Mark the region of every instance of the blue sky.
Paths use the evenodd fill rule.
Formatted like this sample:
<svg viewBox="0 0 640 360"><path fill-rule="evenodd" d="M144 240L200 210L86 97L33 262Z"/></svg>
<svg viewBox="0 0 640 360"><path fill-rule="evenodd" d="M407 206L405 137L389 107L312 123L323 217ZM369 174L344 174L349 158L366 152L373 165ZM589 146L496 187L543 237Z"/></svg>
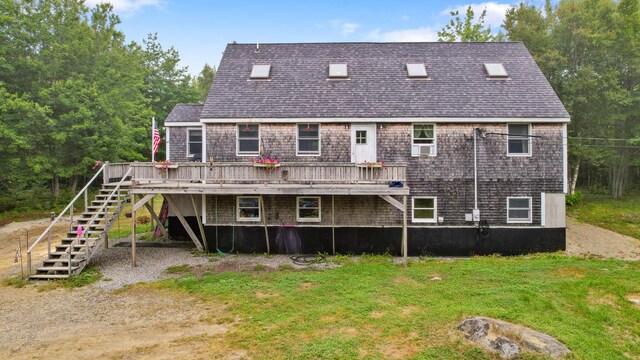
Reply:
<svg viewBox="0 0 640 360"><path fill-rule="evenodd" d="M379 0L375 1L351 0L303 1L266 1L166 0L86 0L89 6L99 2L110 2L123 22L119 27L129 40L140 42L150 33L157 32L161 43L166 48L172 46L179 51L184 66L188 66L190 73L197 74L206 62L217 67L226 44L235 41L240 43L309 42L387 41L437 41L437 33L450 19L449 11L459 9L463 13L468 5L472 5L478 15L485 7L487 11L486 21L494 31L498 30L507 8L516 1L476 2ZM537 5L543 1L533 1Z"/></svg>

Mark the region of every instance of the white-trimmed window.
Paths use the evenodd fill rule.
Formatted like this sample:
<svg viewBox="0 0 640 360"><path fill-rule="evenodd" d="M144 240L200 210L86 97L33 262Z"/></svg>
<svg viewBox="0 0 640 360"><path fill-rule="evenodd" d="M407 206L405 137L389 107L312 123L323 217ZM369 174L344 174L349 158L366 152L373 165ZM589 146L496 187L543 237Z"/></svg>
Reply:
<svg viewBox="0 0 640 360"><path fill-rule="evenodd" d="M315 156L320 155L320 124L297 124L297 156Z"/></svg>
<svg viewBox="0 0 640 360"><path fill-rule="evenodd" d="M317 196L299 196L296 198L297 210L297 222L321 222L321 198Z"/></svg>
<svg viewBox="0 0 640 360"><path fill-rule="evenodd" d="M237 124L237 155L250 155L252 156L259 155L259 149L260 139L259 124Z"/></svg>
<svg viewBox="0 0 640 360"><path fill-rule="evenodd" d="M508 124L508 147L507 152L509 156L531 156L531 141L530 143L531 125L529 124Z"/></svg>
<svg viewBox="0 0 640 360"><path fill-rule="evenodd" d="M435 223L437 220L437 197L412 197L412 221L418 223Z"/></svg>
<svg viewBox="0 0 640 360"><path fill-rule="evenodd" d="M202 129L192 128L194 129L187 129L187 157L200 157L202 153Z"/></svg>
<svg viewBox="0 0 640 360"><path fill-rule="evenodd" d="M532 223L532 197L507 197L507 223Z"/></svg>
<svg viewBox="0 0 640 360"><path fill-rule="evenodd" d="M412 156L436 156L436 133L435 124L412 124Z"/></svg>
<svg viewBox="0 0 640 360"><path fill-rule="evenodd" d="M237 196L237 221L261 221L260 212L260 198L257 196Z"/></svg>

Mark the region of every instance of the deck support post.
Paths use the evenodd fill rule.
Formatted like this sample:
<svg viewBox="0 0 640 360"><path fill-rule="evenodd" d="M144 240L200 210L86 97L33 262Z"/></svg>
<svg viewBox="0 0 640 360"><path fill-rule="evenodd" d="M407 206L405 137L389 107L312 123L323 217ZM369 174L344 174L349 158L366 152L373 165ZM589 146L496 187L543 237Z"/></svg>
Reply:
<svg viewBox="0 0 640 360"><path fill-rule="evenodd" d="M334 195L331 196L332 202L332 246L333 254L335 257L336 253L335 236L335 202Z"/></svg>
<svg viewBox="0 0 640 360"><path fill-rule="evenodd" d="M267 250L267 254L270 254L270 249L269 238L268 229L266 221L266 216L264 203L264 199L262 194L260 194L260 213L263 220L263 224L265 233L266 245Z"/></svg>
<svg viewBox="0 0 640 360"><path fill-rule="evenodd" d="M161 230L166 239L170 238L169 237L167 229L164 226L160 220L153 207L148 203L147 202L144 206L146 207L150 214L157 224L157 225ZM156 232L155 231L155 229L152 225L152 231Z"/></svg>
<svg viewBox="0 0 640 360"><path fill-rule="evenodd" d="M134 207L132 210L132 228L131 245L132 267L136 268L136 211ZM135 194L132 194L132 202L136 203L135 202L135 198L136 198Z"/></svg>
<svg viewBox="0 0 640 360"><path fill-rule="evenodd" d="M153 216L151 216L150 227L152 230L152 237L154 237L155 233L155 228L154 224L155 220ZM154 193L154 198L151 198L150 203L151 208L154 209L154 201L155 195Z"/></svg>
<svg viewBox="0 0 640 360"><path fill-rule="evenodd" d="M408 256L407 232L407 196L403 194L403 217L402 240L402 253L404 261L406 267Z"/></svg>
<svg viewBox="0 0 640 360"><path fill-rule="evenodd" d="M197 221L205 251L208 253L209 251L205 233L203 226L202 220L199 215L198 212L194 197L195 196L191 195L191 200L194 211Z"/></svg>

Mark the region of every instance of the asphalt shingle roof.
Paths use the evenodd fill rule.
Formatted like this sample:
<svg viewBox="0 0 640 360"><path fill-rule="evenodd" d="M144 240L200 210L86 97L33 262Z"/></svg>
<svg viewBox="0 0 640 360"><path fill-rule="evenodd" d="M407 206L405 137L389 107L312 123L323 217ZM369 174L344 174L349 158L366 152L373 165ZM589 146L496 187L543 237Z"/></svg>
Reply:
<svg viewBox="0 0 640 360"><path fill-rule="evenodd" d="M227 45L210 92L200 115L201 119L230 118L275 118L396 117L508 117L569 118L568 113L523 44L519 42L502 42L498 43L313 43L291 44L261 44L257 53L255 44L231 44ZM511 80L488 80L483 63L503 63ZM349 80L327 80L329 63L348 63ZM425 63L429 79L407 79L405 63ZM271 64L270 80L248 80L253 64Z"/></svg>
<svg viewBox="0 0 640 360"><path fill-rule="evenodd" d="M191 104L178 103L174 107L165 120L165 123L195 122L200 122L200 116L203 106L202 104Z"/></svg>

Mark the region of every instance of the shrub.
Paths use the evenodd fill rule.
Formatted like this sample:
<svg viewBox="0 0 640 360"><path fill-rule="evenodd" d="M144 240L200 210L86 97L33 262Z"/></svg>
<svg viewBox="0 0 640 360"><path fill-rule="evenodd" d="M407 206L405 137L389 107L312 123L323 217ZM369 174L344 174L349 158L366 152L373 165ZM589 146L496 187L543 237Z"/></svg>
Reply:
<svg viewBox="0 0 640 360"><path fill-rule="evenodd" d="M582 201L584 197L582 193L578 191L577 191L572 194L566 194L566 205L568 206L572 206L577 204Z"/></svg>

